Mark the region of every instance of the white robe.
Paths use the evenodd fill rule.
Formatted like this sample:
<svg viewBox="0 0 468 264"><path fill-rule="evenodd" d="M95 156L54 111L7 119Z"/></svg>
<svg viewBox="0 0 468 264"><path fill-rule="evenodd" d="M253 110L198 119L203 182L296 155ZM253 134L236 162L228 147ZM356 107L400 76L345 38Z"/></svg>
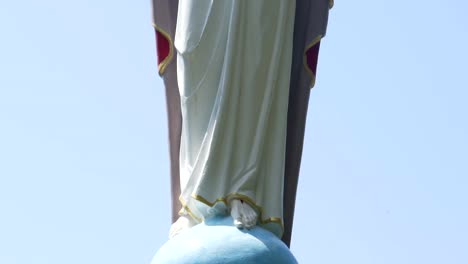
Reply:
<svg viewBox="0 0 468 264"><path fill-rule="evenodd" d="M180 158L181 192L182 211L197 221L201 221L209 215L207 208L215 206L225 206L230 199L239 198L249 203L259 214L259 224L281 237L283 228L282 224L283 185L288 101L295 7L295 1L286 0L180 0L175 40L177 55L177 72L183 119Z"/></svg>

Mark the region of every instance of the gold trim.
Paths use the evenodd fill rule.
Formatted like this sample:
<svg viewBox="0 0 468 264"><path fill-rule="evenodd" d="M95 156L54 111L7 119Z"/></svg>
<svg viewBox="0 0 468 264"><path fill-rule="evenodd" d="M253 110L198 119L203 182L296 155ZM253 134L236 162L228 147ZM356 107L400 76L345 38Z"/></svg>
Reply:
<svg viewBox="0 0 468 264"><path fill-rule="evenodd" d="M195 220L200 223L202 222L202 219L196 216L191 210L188 206L186 202L183 200L182 196L179 196L179 201L180 201L182 205L182 209L179 211L179 215L185 214L184 213L184 211L189 214L189 216L193 218Z"/></svg>
<svg viewBox="0 0 468 264"><path fill-rule="evenodd" d="M275 217L271 217L262 221L263 224L274 223L280 223L281 225L282 230L284 228L283 225L281 218Z"/></svg>
<svg viewBox="0 0 468 264"><path fill-rule="evenodd" d="M311 78L310 88L313 88L315 84L316 75L315 77L315 75L309 67L307 63L307 51L316 44L322 39L323 35L319 35L313 39L306 47L304 51L303 60L303 64L306 70L309 74Z"/></svg>
<svg viewBox="0 0 468 264"><path fill-rule="evenodd" d="M174 51L173 42L170 35L165 31L154 23L153 22L153 27L165 37L169 42L169 53L167 57L160 63L158 65L158 70L160 75L163 75L168 65L172 59L173 57Z"/></svg>
<svg viewBox="0 0 468 264"><path fill-rule="evenodd" d="M210 202L201 196L193 194L192 193L192 198L193 198L211 207L212 207L218 202L222 202L226 204L227 204L227 202L225 198L219 198L213 203Z"/></svg>
<svg viewBox="0 0 468 264"><path fill-rule="evenodd" d="M334 0L329 0L329 9L332 9L334 5Z"/></svg>
<svg viewBox="0 0 468 264"><path fill-rule="evenodd" d="M263 212L263 208L255 203L249 196L238 193L232 193L223 197L215 199L215 202L210 202L202 196L196 194L192 194L191 197L196 200L207 205L207 206L212 207L218 202L223 202L227 206L229 201L236 199L241 199L249 204L253 208L258 212L259 216L259 223L265 225L263 224L274 223L279 224L281 228L281 232L280 237L284 234L284 225L281 217L271 217L264 219L262 218ZM181 195L179 198L183 206L183 207L188 209L187 205ZM195 218L193 214L187 210L190 215Z"/></svg>

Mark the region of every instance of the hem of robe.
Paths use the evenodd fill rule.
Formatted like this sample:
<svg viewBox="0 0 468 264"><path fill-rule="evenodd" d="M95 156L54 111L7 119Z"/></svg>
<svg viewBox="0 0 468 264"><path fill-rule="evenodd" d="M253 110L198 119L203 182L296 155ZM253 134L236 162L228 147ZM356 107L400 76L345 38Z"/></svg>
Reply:
<svg viewBox="0 0 468 264"><path fill-rule="evenodd" d="M227 195L219 198L218 198L213 202L208 201L207 199L200 195L196 194L192 194L190 198L203 204L210 207L214 207L217 203L222 202L227 207L229 202L234 199L240 199L246 202L257 212L258 216L258 222L260 226L266 229L274 234L281 239L283 235L284 231L284 225L282 217L271 217L263 218L264 211L262 206L260 206L254 202L254 199L246 195L239 193L231 193ZM181 195L178 200L182 203L182 208L179 212L180 215L185 211L187 214L199 223L203 222L203 217L198 216L193 212L199 209L192 209ZM270 225L273 225L277 228L274 228Z"/></svg>
<svg viewBox="0 0 468 264"><path fill-rule="evenodd" d="M310 77L311 81L309 85L311 90L315 85L316 77L316 73L314 73L312 69L309 66L307 60L307 53L309 49L310 49L321 41L324 36L320 34L321 35L317 35L312 41L307 44L304 50L303 55L303 64L306 70Z"/></svg>
<svg viewBox="0 0 468 264"><path fill-rule="evenodd" d="M158 65L158 69L159 75L163 75L165 70L170 62L171 62L174 56L174 46L173 41L169 33L164 30L160 27L157 24L153 23L153 26L156 30L158 32L167 40L169 48L169 53Z"/></svg>

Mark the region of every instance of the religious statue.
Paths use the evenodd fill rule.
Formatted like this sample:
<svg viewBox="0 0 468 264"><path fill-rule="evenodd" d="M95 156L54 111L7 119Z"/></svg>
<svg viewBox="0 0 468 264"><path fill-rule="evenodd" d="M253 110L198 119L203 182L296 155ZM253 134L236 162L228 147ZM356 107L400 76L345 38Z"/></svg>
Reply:
<svg viewBox="0 0 468 264"><path fill-rule="evenodd" d="M153 0L154 22L156 33L159 73L163 77L166 89L170 145L173 224L170 231L170 238L214 215L231 214L234 226L248 229L258 225L270 231L289 245L291 234L295 200L310 88L314 85L320 41L325 35L329 9L334 3L329 0Z"/></svg>

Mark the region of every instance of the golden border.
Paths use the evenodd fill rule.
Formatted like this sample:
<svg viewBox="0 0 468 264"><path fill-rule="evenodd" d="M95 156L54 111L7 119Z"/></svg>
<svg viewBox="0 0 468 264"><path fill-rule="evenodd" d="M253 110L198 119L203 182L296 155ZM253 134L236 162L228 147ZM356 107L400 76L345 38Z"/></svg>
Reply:
<svg viewBox="0 0 468 264"><path fill-rule="evenodd" d="M319 42L320 42L323 37L324 36L320 34L311 41L305 48L303 58L303 64L306 70L309 74L311 78L310 88L313 88L315 84L316 75L315 77L315 75L309 67L307 63L307 51L312 47Z"/></svg>
<svg viewBox="0 0 468 264"><path fill-rule="evenodd" d="M173 57L174 51L173 42L170 35L165 31L154 23L153 22L153 27L159 32L168 40L169 44L169 53L167 57L160 63L158 65L158 70L160 75L163 75L168 65L172 59Z"/></svg>
<svg viewBox="0 0 468 264"><path fill-rule="evenodd" d="M284 230L284 225L283 221L281 217L271 217L264 219L262 218L263 212L263 208L255 203L249 196L238 193L232 193L223 197L215 199L215 202L211 202L201 196L196 194L192 194L191 197L196 200L212 208L217 202L223 202L227 207L228 202L234 199L241 199L249 204L253 208L258 212L259 216L259 223L264 225L271 223L279 224L281 229L280 237L282 237ZM185 210L190 216L199 222L203 221L193 213L190 209L187 204L184 200L182 196L179 196L179 200L183 207L181 211Z"/></svg>
<svg viewBox="0 0 468 264"><path fill-rule="evenodd" d="M249 196L238 193L233 193L229 194L224 197L216 199L214 203L210 202L200 195L192 194L192 198L205 204L211 207L214 206L216 202L222 202L226 204L227 205L229 201L230 201L234 199L241 199L246 202L259 213L259 217L260 221L258 221L262 224L265 224L273 222L274 223L280 224L282 229L284 229L283 223L281 218L279 217L272 217L264 219L262 217L263 213L263 209L262 207L257 205Z"/></svg>
<svg viewBox="0 0 468 264"><path fill-rule="evenodd" d="M191 217L198 222L202 222L202 219L196 216L191 210L188 206L187 204L183 199L181 195L179 198L179 200L182 204L182 208L179 212L179 216L180 215L184 214L184 211L189 214L190 218Z"/></svg>

